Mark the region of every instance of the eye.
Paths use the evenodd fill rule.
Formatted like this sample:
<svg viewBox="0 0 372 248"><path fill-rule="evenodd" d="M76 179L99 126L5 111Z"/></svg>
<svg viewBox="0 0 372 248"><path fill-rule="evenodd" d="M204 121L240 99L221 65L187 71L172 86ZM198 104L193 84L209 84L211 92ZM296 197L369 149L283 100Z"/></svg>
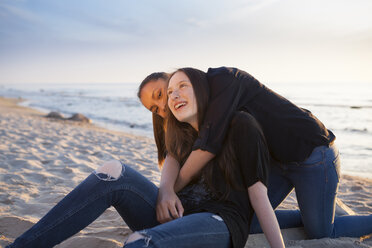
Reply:
<svg viewBox="0 0 372 248"><path fill-rule="evenodd" d="M181 83L183 84L180 84L180 88L183 88L187 86L185 83Z"/></svg>
<svg viewBox="0 0 372 248"><path fill-rule="evenodd" d="M167 93L168 96L172 94L173 91L172 90L168 90Z"/></svg>
<svg viewBox="0 0 372 248"><path fill-rule="evenodd" d="M159 89L158 98L159 99L160 99L162 95L162 91L160 90Z"/></svg>

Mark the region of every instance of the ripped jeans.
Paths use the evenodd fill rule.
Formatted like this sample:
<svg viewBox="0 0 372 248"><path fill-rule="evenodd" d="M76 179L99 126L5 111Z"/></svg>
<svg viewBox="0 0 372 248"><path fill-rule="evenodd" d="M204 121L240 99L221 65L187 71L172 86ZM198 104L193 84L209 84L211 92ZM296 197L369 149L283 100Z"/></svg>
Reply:
<svg viewBox="0 0 372 248"><path fill-rule="evenodd" d="M31 228L15 240L13 244L9 245L8 248L23 247L53 247L83 229L96 219L108 208L112 206L115 208L132 231L139 231L143 238L126 244L125 247L219 247L231 247L230 234L226 225L219 217L211 213L201 213L193 214L162 224L156 220L156 206L158 190L157 186L129 166L123 165L120 176L116 179L106 174L95 172L90 175L65 197Z"/></svg>

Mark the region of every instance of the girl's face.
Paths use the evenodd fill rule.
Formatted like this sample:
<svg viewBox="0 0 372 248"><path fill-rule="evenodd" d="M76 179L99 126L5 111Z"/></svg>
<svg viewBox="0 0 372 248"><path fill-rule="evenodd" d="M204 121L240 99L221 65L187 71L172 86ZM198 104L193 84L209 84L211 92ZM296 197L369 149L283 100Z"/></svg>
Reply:
<svg viewBox="0 0 372 248"><path fill-rule="evenodd" d="M166 117L165 106L166 108L167 98L166 94L167 88L167 83L164 79L160 78L158 80L154 80L147 83L142 89L140 94L140 98L143 105L149 110L154 113L159 115L164 118Z"/></svg>
<svg viewBox="0 0 372 248"><path fill-rule="evenodd" d="M190 124L194 129L198 130L197 111L197 104L193 88L191 83L189 79L185 73L181 71L178 71L170 78L167 91L168 99L168 106L171 111L177 120L181 122L186 122Z"/></svg>

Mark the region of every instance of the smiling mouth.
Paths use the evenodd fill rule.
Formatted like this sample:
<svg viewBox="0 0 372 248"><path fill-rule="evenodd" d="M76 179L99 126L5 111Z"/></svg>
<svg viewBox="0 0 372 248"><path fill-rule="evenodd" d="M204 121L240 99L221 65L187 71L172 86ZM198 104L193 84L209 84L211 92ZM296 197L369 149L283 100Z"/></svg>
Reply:
<svg viewBox="0 0 372 248"><path fill-rule="evenodd" d="M181 108L187 104L186 102L182 102L178 103L174 105L174 109L177 110Z"/></svg>

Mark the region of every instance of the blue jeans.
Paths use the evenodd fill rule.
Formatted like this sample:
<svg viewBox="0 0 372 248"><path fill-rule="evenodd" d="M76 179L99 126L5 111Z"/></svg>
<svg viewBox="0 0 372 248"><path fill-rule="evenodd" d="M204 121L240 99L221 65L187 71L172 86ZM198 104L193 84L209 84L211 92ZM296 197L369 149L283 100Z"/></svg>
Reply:
<svg viewBox="0 0 372 248"><path fill-rule="evenodd" d="M275 162L271 165L269 178L268 195L274 209L286 198L291 191L295 188L298 203L300 211L296 210L276 210L275 212L281 228L286 228L303 226L309 238L338 237L358 237L372 233L372 215L358 216L335 216L335 203L340 176L340 166L339 153L334 144L329 147L325 146L316 147L308 158L303 162L286 164ZM262 232L256 217L252 220L251 229L251 233Z"/></svg>
<svg viewBox="0 0 372 248"><path fill-rule="evenodd" d="M123 165L121 174L116 180L103 173L93 173L89 176L64 198L31 228L15 240L9 247L52 247L78 232L87 226L97 218L108 208L113 205L130 229L134 231L139 231L145 237L124 246L126 247L219 247L223 248L230 247L230 234L226 225L219 217L211 213L199 213L186 216L164 224L157 223L155 206L156 207L158 188L150 181L129 166Z"/></svg>

